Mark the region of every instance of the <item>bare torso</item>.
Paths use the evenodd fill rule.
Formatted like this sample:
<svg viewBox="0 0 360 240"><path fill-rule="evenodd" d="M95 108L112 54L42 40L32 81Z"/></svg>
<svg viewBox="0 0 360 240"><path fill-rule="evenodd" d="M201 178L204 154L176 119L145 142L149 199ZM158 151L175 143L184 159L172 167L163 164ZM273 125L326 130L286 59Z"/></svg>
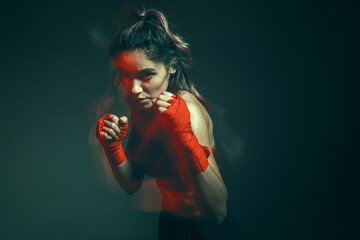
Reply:
<svg viewBox="0 0 360 240"><path fill-rule="evenodd" d="M184 176L183 166L179 161L172 145L168 127L161 121L160 116L157 112L153 111L145 114L132 113L132 123L131 131L127 147L126 153L129 159L134 165L142 170L146 174L156 179L157 186L161 194L163 209L182 216L195 216L200 214L193 201L193 191L188 177ZM202 112L207 121L210 139L211 148L214 148L213 128L211 120L205 108L192 96L185 96L184 99L192 97L199 104L203 110Z"/></svg>

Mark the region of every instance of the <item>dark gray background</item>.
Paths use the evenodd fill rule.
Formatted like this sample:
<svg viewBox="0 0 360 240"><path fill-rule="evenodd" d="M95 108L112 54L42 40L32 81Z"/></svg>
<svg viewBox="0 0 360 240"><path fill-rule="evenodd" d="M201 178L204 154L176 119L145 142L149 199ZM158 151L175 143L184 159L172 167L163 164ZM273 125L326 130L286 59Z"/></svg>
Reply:
<svg viewBox="0 0 360 240"><path fill-rule="evenodd" d="M359 236L359 188L357 177L359 173L358 141L358 90L357 86L359 62L359 5L346 1L164 1L144 1L148 7L163 10L176 32L180 32L191 45L194 61L194 79L201 92L213 106L213 118L217 144L221 155L222 175L229 190L227 232L242 239L354 239ZM120 191L112 192L107 184L103 170L89 142L93 124L97 121L94 109L98 100L108 91L111 78L111 67L105 44L111 36L115 17L129 1L1 1L0 20L1 34L0 57L1 80L0 97L1 101L0 222L0 239L157 239L157 213L143 212L132 208L135 197L128 196Z"/></svg>

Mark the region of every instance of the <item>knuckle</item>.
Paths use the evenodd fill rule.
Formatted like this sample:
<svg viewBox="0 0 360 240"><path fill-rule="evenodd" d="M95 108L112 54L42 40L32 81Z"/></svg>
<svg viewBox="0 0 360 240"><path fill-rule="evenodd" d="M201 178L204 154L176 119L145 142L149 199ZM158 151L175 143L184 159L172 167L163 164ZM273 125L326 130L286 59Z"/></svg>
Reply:
<svg viewBox="0 0 360 240"><path fill-rule="evenodd" d="M117 117L115 115L111 115L111 119L112 121L116 121Z"/></svg>

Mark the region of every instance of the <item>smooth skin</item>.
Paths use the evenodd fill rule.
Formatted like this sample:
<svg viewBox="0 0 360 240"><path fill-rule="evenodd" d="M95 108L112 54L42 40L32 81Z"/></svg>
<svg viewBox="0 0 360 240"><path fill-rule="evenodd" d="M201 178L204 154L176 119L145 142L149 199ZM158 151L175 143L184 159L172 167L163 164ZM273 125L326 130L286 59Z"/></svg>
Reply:
<svg viewBox="0 0 360 240"><path fill-rule="evenodd" d="M156 63L148 59L144 53L140 50L120 52L114 59L115 68L121 75L121 80L126 92L134 103L136 108L145 115L149 113L153 115L161 115L170 105L167 101L171 99L173 94L166 91L169 83L169 77L176 70L171 68L167 69L163 63ZM194 201L197 208L201 214L219 223L223 220L226 215L227 190L224 184L212 151L208 158L209 166L205 171L199 174L191 175L191 180L194 190ZM189 110L192 130L201 145L206 146L211 150L214 146L213 127L211 119L204 107L191 93L182 90L178 95L184 99ZM127 193L132 194L136 192L142 185L144 174L133 167L127 159L119 166L112 166L113 174L120 185ZM106 127L102 129L101 134L107 141L112 141L118 138L121 129L128 121L126 116L119 117L111 114L105 122Z"/></svg>

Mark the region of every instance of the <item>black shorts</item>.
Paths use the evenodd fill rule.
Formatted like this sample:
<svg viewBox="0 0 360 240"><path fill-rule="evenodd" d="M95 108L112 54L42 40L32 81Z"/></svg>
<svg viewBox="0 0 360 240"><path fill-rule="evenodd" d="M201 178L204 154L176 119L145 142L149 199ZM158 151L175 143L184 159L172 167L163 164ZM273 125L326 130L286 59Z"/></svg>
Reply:
<svg viewBox="0 0 360 240"><path fill-rule="evenodd" d="M178 216L168 212L162 211L160 214L158 230L158 239L161 240L215 240L222 239L222 233L220 225L207 221L201 217L184 217Z"/></svg>

